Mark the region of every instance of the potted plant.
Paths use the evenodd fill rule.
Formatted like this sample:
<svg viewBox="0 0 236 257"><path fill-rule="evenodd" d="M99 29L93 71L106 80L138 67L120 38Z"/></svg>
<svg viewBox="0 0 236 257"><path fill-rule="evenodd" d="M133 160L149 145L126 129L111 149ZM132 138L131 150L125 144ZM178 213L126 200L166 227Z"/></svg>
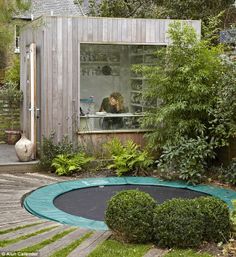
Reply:
<svg viewBox="0 0 236 257"><path fill-rule="evenodd" d="M23 97L22 91L18 90L18 85L14 83L5 83L5 85L1 88L0 92L0 96L2 107L2 111L4 114L4 120L5 128L6 126L5 132L7 136L7 143L10 144L14 144L19 140L21 135L21 131L19 127L19 112L20 102L22 101Z"/></svg>

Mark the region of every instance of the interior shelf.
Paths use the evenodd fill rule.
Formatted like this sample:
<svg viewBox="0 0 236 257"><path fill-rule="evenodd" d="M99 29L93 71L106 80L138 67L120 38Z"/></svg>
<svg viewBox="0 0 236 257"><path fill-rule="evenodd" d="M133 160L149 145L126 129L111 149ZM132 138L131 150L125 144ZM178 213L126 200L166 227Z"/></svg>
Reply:
<svg viewBox="0 0 236 257"><path fill-rule="evenodd" d="M133 112L139 111L143 111L145 107L143 103L143 100L142 91L148 79L142 75L138 74L136 76L132 75L134 74L132 70L131 71L130 84L130 91L131 107ZM133 46L131 49L130 57L131 69L132 69L132 65L143 65L150 66L155 65L157 58L154 53L156 50L156 46L153 46L152 50L151 50L145 46ZM141 100L135 95L141 95ZM131 103L136 101L141 103Z"/></svg>

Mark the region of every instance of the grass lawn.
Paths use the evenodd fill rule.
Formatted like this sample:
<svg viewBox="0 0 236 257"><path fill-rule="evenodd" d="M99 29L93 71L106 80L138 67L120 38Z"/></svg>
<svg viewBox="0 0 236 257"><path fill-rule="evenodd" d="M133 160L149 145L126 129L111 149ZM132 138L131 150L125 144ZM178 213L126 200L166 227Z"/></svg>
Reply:
<svg viewBox="0 0 236 257"><path fill-rule="evenodd" d="M108 239L100 245L91 253L90 253L88 257L109 257L113 256L118 257L142 257L152 246L153 245L147 244L128 244L119 242L115 240L109 239Z"/></svg>

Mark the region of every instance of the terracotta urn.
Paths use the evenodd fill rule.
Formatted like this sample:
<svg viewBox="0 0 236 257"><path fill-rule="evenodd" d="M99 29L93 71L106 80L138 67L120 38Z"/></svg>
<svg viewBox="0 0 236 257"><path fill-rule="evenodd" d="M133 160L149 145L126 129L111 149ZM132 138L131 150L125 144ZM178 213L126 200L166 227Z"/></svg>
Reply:
<svg viewBox="0 0 236 257"><path fill-rule="evenodd" d="M7 136L7 144L11 145L15 145L15 144L21 137L21 132L20 130L16 130L8 129L10 130L6 130L5 132Z"/></svg>
<svg viewBox="0 0 236 257"><path fill-rule="evenodd" d="M16 154L19 160L23 162L26 162L31 160L31 156L32 156L34 148L34 146L33 142L26 138L24 134L22 134L21 138L15 145Z"/></svg>

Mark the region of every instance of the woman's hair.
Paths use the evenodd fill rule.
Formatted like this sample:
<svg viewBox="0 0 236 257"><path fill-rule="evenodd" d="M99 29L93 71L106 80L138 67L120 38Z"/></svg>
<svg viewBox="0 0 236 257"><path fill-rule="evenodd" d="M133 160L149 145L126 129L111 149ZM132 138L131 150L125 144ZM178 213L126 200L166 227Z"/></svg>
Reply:
<svg viewBox="0 0 236 257"><path fill-rule="evenodd" d="M114 98L118 103L118 109L119 111L123 111L124 109L124 99L122 95L118 92L115 92L111 93L110 97Z"/></svg>

